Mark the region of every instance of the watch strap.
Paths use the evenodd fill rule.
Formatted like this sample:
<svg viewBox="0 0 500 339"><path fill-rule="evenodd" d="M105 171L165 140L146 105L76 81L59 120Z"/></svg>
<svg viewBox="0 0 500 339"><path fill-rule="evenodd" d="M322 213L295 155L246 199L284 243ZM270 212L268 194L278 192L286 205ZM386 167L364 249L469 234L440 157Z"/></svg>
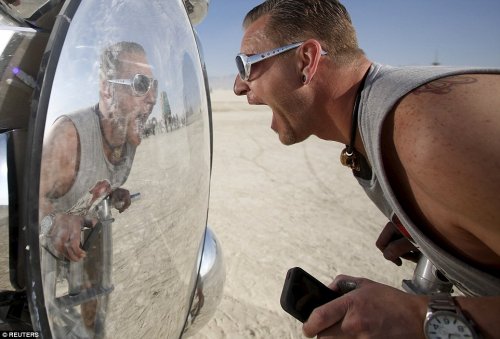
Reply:
<svg viewBox="0 0 500 339"><path fill-rule="evenodd" d="M438 293L431 296L428 306L428 309L425 322L424 323L424 328L426 327L425 323L428 321L432 314L436 312L443 311L454 313L460 318L467 324L468 324L473 334L473 338L482 338L477 331L475 324L470 318L464 314L460 307L456 302L454 297L450 294L446 293ZM427 332L426 335L427 338Z"/></svg>
<svg viewBox="0 0 500 339"><path fill-rule="evenodd" d="M462 313L459 307L456 303L453 297L449 294L443 293L438 294L432 295L430 300L428 306L431 310L440 310L454 312L460 314Z"/></svg>

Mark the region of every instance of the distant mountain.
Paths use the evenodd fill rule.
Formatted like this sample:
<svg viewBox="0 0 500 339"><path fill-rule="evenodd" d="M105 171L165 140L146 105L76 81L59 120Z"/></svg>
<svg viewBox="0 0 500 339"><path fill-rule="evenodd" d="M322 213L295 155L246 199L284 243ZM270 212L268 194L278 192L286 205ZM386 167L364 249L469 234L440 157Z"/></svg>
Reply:
<svg viewBox="0 0 500 339"><path fill-rule="evenodd" d="M211 90L220 89L231 90L233 87L236 75L229 75L227 76L209 76L209 85L211 89Z"/></svg>

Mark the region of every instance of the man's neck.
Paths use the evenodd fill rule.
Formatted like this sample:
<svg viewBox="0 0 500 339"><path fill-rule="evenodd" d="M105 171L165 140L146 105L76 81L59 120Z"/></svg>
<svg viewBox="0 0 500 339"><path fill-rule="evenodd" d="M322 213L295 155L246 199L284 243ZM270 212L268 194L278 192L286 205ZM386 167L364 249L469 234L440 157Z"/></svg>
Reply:
<svg viewBox="0 0 500 339"><path fill-rule="evenodd" d="M326 90L322 94L322 101L320 104L322 108L321 118L319 122L316 135L322 139L336 141L347 145L351 139L352 118L354 106L360 85L367 71L369 70L371 63L368 59L364 58L354 64L335 68L330 73L330 79L325 79L325 86ZM364 154L364 149L358 134L356 138L355 148L360 152Z"/></svg>
<svg viewBox="0 0 500 339"><path fill-rule="evenodd" d="M119 144L113 143L112 137L113 133L113 127L109 119L105 117L104 113L100 109L99 105L95 106L94 110L98 117L103 141L103 145L104 151L109 161L116 163L120 162L123 156L124 147L124 143Z"/></svg>

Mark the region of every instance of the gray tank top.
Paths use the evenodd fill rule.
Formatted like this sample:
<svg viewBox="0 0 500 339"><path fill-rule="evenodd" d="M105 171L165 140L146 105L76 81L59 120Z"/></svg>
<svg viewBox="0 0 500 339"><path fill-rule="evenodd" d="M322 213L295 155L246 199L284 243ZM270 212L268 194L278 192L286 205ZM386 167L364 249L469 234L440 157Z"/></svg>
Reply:
<svg viewBox="0 0 500 339"><path fill-rule="evenodd" d="M362 140L366 150L369 162L372 167L372 178L367 180L357 177L358 181L370 198L389 219L395 214L400 220L420 249L429 259L438 268L460 289L465 293L470 295L485 296L500 295L500 279L488 273L473 267L459 259L444 251L418 229L400 205L390 185L383 166L381 150L381 134L383 121L396 103L405 95L412 90L433 80L451 75L473 73L500 73L499 69L482 69L474 68L463 69L431 66L423 67L391 67L378 64L372 64L361 97L358 120Z"/></svg>
<svg viewBox="0 0 500 339"><path fill-rule="evenodd" d="M125 147L124 158L119 164L115 165L109 162L103 151L103 143L99 120L94 108L86 108L61 117L69 118L73 123L79 135L80 149L80 158L79 169L74 183L68 192L64 196L54 200L54 207L59 211L66 211L88 192L97 182L105 179L109 180L113 189L117 188L123 185L129 175L135 153L135 148L127 143Z"/></svg>

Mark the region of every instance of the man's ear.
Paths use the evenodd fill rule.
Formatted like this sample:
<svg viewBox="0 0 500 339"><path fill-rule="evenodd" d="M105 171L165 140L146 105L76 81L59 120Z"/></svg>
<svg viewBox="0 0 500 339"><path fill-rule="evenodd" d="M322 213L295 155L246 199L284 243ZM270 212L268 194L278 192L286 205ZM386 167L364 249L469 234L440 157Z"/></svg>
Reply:
<svg viewBox="0 0 500 339"><path fill-rule="evenodd" d="M318 40L312 39L308 39L301 45L299 49L300 57L300 65L302 79L304 84L309 84L316 72L322 54L322 49L321 45Z"/></svg>

